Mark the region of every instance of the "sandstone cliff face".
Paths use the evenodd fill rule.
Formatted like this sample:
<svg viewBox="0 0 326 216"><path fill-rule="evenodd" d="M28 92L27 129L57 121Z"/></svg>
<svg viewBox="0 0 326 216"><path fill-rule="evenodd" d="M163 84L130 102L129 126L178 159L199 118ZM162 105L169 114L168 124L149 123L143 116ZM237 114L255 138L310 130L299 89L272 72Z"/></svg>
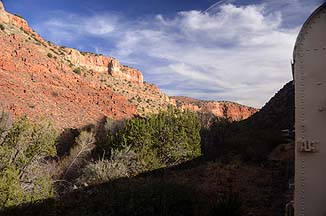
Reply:
<svg viewBox="0 0 326 216"><path fill-rule="evenodd" d="M257 109L250 107L231 102L215 101L208 101L198 100L190 98L184 97L171 97L176 100L176 103L178 107L182 109L186 109L198 112L205 113L211 113L215 115L216 117L220 117L230 119L234 121L238 121L246 119L251 116L258 111Z"/></svg>
<svg viewBox="0 0 326 216"><path fill-rule="evenodd" d="M66 53L65 55L67 59L74 65L83 68L86 70L104 74L109 74L122 80L126 80L138 83L140 86L144 82L142 73L138 70L127 66L121 65L119 61L113 58L102 55L96 54L91 53L81 52L75 49L67 48L62 49Z"/></svg>
<svg viewBox="0 0 326 216"><path fill-rule="evenodd" d="M111 59L112 58L101 55L97 55L89 53L82 53L79 51L75 49L67 48L62 48L65 53L66 58L74 65L75 65L79 67L84 67L88 70L92 70L97 72L100 73L108 73L109 61L110 63Z"/></svg>
<svg viewBox="0 0 326 216"><path fill-rule="evenodd" d="M130 118L136 115L145 115L167 108L170 103L169 97L160 91L156 86L144 82L142 73L136 69L122 65L118 60L102 55L83 52L74 49L58 46L43 39L29 27L26 21L5 11L0 1L0 23L5 29L0 31L0 45L2 49L0 55L0 111L10 112L15 116L27 115L33 120L44 118L52 120L60 128L80 127L91 123L95 123L105 117L110 117L116 119Z"/></svg>
<svg viewBox="0 0 326 216"><path fill-rule="evenodd" d="M44 43L43 39L39 40L36 35L32 30L28 31L21 28L24 24L29 28L25 22L17 22L21 19L2 11L0 11L1 17L1 23L5 29L0 31L0 45L1 49L0 56L0 111L4 110L16 116L21 116L26 115L36 121L42 118L50 119L60 128L64 128L79 127L102 120L106 116L116 119L129 118L137 114L136 106L130 103L124 96L114 93L111 89L96 82L85 78L73 72L73 67L70 68L65 56L50 57L46 54L53 53L55 46Z"/></svg>
<svg viewBox="0 0 326 216"><path fill-rule="evenodd" d="M44 42L43 38L42 38L35 32L30 28L27 22L27 21L22 18L12 14L6 12L2 2L0 0L0 22L8 24L13 25L19 28L23 31L32 35L38 40Z"/></svg>
<svg viewBox="0 0 326 216"><path fill-rule="evenodd" d="M121 65L119 61L113 58L101 55L91 53L81 52L75 49L67 48L62 49L66 54L66 59L70 61L74 65L78 67L83 67L83 68L101 73L108 73L112 75L121 79L124 79L139 83L140 85L143 84L143 77L142 73L138 70L133 68ZM28 24L27 21L20 17L11 14L5 11L3 4L0 1L0 22L18 27L22 31L33 36L34 39L41 43L46 43L44 39L31 29Z"/></svg>
<svg viewBox="0 0 326 216"><path fill-rule="evenodd" d="M144 80L143 81L143 76L141 72L138 70L127 66L121 65L119 61L115 59L111 59L110 61L109 68L109 73L114 77L116 77L124 79L131 81L136 82L142 85Z"/></svg>
<svg viewBox="0 0 326 216"><path fill-rule="evenodd" d="M4 23L8 23L9 22L9 18L6 12L5 11L4 7L2 2L0 0L0 21Z"/></svg>
<svg viewBox="0 0 326 216"><path fill-rule="evenodd" d="M108 116L116 119L127 118L136 114L136 110L135 106L129 103L125 97L114 93L109 88L100 85L95 82L91 82L84 79L71 71L69 67L65 65L61 65L53 59L49 59L37 44L28 44L24 43L25 38L17 35L9 36L5 34L0 34L0 45L2 48L0 55L0 86L1 90L0 99L0 108L10 112L16 116L27 115L36 120L39 116L50 119L56 123L58 127L79 127L89 123L94 123L105 116Z"/></svg>

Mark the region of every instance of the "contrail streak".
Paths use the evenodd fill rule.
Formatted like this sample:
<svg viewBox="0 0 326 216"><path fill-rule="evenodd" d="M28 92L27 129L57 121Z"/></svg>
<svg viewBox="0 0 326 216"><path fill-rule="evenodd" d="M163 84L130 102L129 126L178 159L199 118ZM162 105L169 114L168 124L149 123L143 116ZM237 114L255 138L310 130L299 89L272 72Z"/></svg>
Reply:
<svg viewBox="0 0 326 216"><path fill-rule="evenodd" d="M217 2L212 5L204 11L202 12L205 13L209 11L209 10L217 6L230 2L230 0L221 0Z"/></svg>

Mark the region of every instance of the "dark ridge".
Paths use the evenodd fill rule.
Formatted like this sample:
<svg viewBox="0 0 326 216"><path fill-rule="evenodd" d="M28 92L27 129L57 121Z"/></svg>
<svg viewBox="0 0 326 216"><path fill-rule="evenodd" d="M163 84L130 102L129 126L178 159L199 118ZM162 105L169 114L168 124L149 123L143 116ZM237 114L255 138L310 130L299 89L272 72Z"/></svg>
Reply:
<svg viewBox="0 0 326 216"><path fill-rule="evenodd" d="M269 129L275 129L279 130L292 129L294 126L294 117L295 113L294 96L294 85L293 81L290 81L280 90L270 100L261 110L248 119L243 122L252 128Z"/></svg>

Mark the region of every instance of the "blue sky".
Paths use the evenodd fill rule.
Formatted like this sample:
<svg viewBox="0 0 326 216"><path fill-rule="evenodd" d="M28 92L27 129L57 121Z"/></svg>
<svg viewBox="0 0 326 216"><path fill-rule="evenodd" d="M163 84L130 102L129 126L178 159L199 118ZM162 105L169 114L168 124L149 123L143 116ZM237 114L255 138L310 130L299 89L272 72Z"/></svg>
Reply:
<svg viewBox="0 0 326 216"><path fill-rule="evenodd" d="M220 1L212 0L96 0L89 1L83 0L30 0L26 1L10 0L2 0L8 11L22 15L32 27L46 39L61 45L77 48L81 50L101 53L118 58L123 63L141 69L147 81L155 84L166 93L170 95L181 95L204 99L233 101L252 106L260 107L272 97L291 77L290 65L293 48L297 34L303 22L316 7L321 4L321 0L224 0Z"/></svg>

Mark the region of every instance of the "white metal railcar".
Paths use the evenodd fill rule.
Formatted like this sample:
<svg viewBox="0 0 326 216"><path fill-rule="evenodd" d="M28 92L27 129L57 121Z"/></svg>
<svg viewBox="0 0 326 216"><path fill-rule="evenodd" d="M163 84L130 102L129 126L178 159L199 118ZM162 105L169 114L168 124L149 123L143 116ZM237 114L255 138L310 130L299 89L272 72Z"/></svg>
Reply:
<svg viewBox="0 0 326 216"><path fill-rule="evenodd" d="M295 121L296 144L295 155L295 188L294 211L295 216L326 216L326 3L321 6L311 15L303 26L297 39L294 51L294 62L293 67L295 86L295 104L296 108Z"/></svg>

